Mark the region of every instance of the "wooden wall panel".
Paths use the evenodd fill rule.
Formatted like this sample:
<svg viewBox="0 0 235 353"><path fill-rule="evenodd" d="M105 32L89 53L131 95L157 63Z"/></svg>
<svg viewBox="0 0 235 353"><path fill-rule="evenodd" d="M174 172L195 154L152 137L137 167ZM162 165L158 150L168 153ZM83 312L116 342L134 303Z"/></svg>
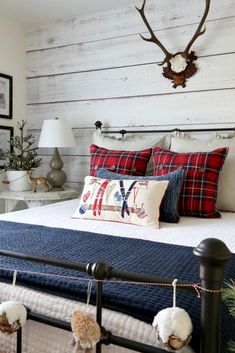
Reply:
<svg viewBox="0 0 235 353"><path fill-rule="evenodd" d="M134 6L128 6L128 7L102 13L90 14L85 16L61 19L28 28L27 35L27 50L35 50L75 44L94 41L102 41L108 38L122 37L146 31L145 27ZM159 30L167 28L177 27L193 23L197 24L204 10L205 0L176 0L162 0L158 1L154 0L149 0L146 9L146 13L154 29ZM213 0L208 18L208 20L213 20L235 16L235 3L231 0ZM141 6L143 0L138 0L136 5Z"/></svg>
<svg viewBox="0 0 235 353"><path fill-rule="evenodd" d="M28 77L34 77L67 73L105 69L112 67L118 67L138 65L149 63L158 62L164 58L164 55L158 47L151 43L148 44L142 40L138 34L134 34L125 38L121 37L110 39L100 42L91 42L76 44L72 46L65 46L53 48L50 50L42 50L29 52L27 56L28 58L27 73ZM235 43L234 39L235 25L235 17L233 18L225 18L218 20L208 22L206 35L203 36L196 41L193 49L201 56L217 55L231 52L235 52ZM195 30L195 24L163 30L159 32L159 38L170 52L176 52L182 50L193 35ZM220 33L220 36L215 36L216 31ZM144 35L148 36L146 31ZM201 64L199 59L198 64Z"/></svg>
<svg viewBox="0 0 235 353"><path fill-rule="evenodd" d="M51 119L57 116L62 117L68 121L73 128L79 127L86 128L94 128L94 124L96 120L101 120L106 127L137 127L138 125L145 126L167 126L217 124L231 124L235 125L235 89L229 89L223 90L184 93L180 93L165 95L129 98L111 99L48 104L37 104L28 106L28 118L32 129L40 129L44 119Z"/></svg>
<svg viewBox="0 0 235 353"><path fill-rule="evenodd" d="M156 64L151 64L134 67L128 67L106 70L61 75L49 77L44 77L28 80L28 104L53 102L87 100L126 97L170 94L172 93L172 84L170 80L162 78L162 69L157 67ZM235 88L235 70L227 70L224 68L229 68L235 60L235 53L233 54L200 58L200 64L197 74L190 78L186 88L178 87L174 93L196 91Z"/></svg>
<svg viewBox="0 0 235 353"><path fill-rule="evenodd" d="M85 175L89 173L89 151L95 120L101 120L108 129L114 127L118 129L132 127L139 129L186 127L235 127L235 43L233 39L235 35L235 2L231 0L213 0L207 22L207 32L195 42L194 49L199 57L197 62L198 70L195 76L189 79L186 88L173 89L170 81L162 77L162 69L155 64L164 57L159 48L141 40L138 33L146 34L146 28L133 5L117 10L64 19L29 27L27 33L28 117L30 129L38 140L43 120L53 118L57 116L66 119L73 128L77 145L77 148L61 150L65 164L64 168L68 175L68 186L81 187ZM204 9L204 0L177 0L177 6L174 0L147 0L146 13L158 36L170 51L182 50L194 32ZM52 150L40 149L44 162L38 172L46 174ZM138 0L136 4L141 5L142 0Z"/></svg>

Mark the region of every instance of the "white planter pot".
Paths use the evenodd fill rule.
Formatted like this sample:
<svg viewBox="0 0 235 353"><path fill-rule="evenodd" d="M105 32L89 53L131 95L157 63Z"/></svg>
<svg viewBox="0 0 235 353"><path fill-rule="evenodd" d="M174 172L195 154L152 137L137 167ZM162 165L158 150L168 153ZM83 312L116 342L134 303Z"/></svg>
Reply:
<svg viewBox="0 0 235 353"><path fill-rule="evenodd" d="M17 171L9 170L5 173L7 174L7 178L9 182L9 190L12 191L27 191L32 189L28 180L27 171Z"/></svg>

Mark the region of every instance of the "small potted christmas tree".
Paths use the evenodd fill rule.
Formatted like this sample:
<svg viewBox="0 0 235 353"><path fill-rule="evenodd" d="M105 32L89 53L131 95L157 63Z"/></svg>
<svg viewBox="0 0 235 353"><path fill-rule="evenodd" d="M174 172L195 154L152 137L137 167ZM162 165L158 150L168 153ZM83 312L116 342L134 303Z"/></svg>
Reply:
<svg viewBox="0 0 235 353"><path fill-rule="evenodd" d="M9 184L9 190L14 191L25 191L30 189L28 181L27 171L39 167L41 163L42 159L38 157L37 150L38 148L34 146L35 140L32 134L28 134L25 132L26 126L26 121L22 120L22 122L17 124L17 127L19 131L19 135L12 137L10 141L11 149L7 151L5 155L7 160L5 164L5 169L7 173L7 177Z"/></svg>

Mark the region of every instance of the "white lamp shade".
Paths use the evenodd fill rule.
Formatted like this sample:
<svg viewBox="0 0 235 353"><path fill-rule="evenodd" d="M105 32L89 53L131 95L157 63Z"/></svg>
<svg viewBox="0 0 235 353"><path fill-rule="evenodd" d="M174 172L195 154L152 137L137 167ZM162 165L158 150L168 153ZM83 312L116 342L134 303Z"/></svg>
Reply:
<svg viewBox="0 0 235 353"><path fill-rule="evenodd" d="M61 119L55 118L57 119L45 120L44 120L38 145L38 147L45 147L50 148L48 147L54 148L52 147L64 148L73 147L75 146L75 142L71 127L69 126L67 122Z"/></svg>

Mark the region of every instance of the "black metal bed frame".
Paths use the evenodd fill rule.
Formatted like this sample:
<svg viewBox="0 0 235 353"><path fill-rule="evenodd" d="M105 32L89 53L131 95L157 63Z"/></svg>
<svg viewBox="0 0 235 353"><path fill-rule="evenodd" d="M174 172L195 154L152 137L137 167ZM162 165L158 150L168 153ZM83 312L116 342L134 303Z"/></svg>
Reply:
<svg viewBox="0 0 235 353"><path fill-rule="evenodd" d="M199 276L201 281L202 292L201 299L201 328L200 353L220 353L221 298L221 291L224 278L224 269L227 262L232 255L226 245L222 241L213 238L209 238L202 241L193 251L194 255L199 258L200 266ZM173 279L165 279L153 276L145 275L133 272L121 271L101 262L93 263L77 263L62 261L56 259L3 250L2 248L0 255L64 268L85 272L92 278L96 280L96 319L101 328L102 336L100 341L96 347L96 353L101 353L102 349L102 345L107 345L112 344L144 353L164 353L167 351L154 347L114 335L102 326L103 290L103 286L106 281L116 278L126 281L142 282L160 284L158 283L171 284ZM43 315L28 310L27 319L68 331L72 331L70 323ZM181 130L177 129L169 130L139 130L101 131L107 133L119 133L123 136L127 133L167 133L176 131L193 132L218 131L230 131L235 129L235 128L217 128L213 129L192 129ZM22 353L22 329L17 331L17 353ZM194 287L184 286L185 282L177 281L177 289L195 292ZM96 129L101 129L102 123L98 121L95 123Z"/></svg>
<svg viewBox="0 0 235 353"><path fill-rule="evenodd" d="M202 241L193 251L194 255L198 257L200 262L200 274L201 286L203 289L201 297L201 330L200 353L220 353L220 322L221 300L221 290L224 277L224 269L227 262L231 257L231 253L227 247L222 241L213 238L209 238ZM39 257L32 255L4 250L0 250L0 256L5 256L55 266L78 271L85 272L91 277L96 280L96 319L101 328L102 335L101 340L97 345L96 349L96 353L101 353L103 343L106 345L112 344L144 353L165 353L165 350L113 335L111 332L106 330L102 325L103 291L104 281L116 278L126 281L153 283L159 284L160 283L171 284L173 279L165 279L133 272L121 271L101 262L93 263L77 263L62 261L46 257ZM70 323L33 312L29 310L28 312L27 319L48 325L68 331L72 331ZM17 333L17 353L22 353L22 328ZM194 287L184 286L185 282L179 281L176 287L181 290L194 291Z"/></svg>
<svg viewBox="0 0 235 353"><path fill-rule="evenodd" d="M95 124L96 130L100 130L103 132L101 133L110 134L121 134L123 138L127 133L135 134L158 133L165 133L184 132L210 132L229 131L235 131L235 127L223 128L204 128L182 129L178 128L170 129L148 130L127 130L123 129L119 130L107 130L103 131L102 129L103 123L100 121L96 121Z"/></svg>

